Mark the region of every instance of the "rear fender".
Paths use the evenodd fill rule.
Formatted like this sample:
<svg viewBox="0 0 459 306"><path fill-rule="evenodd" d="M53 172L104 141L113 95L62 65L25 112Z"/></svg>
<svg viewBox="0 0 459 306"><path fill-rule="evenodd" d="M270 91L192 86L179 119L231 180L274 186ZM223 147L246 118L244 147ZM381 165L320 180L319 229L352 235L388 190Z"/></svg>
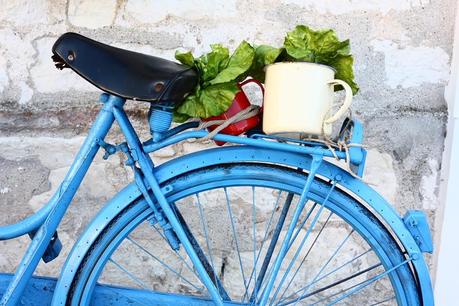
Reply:
<svg viewBox="0 0 459 306"><path fill-rule="evenodd" d="M423 305L434 305L433 301L432 288L429 273L420 249L418 245L405 225L403 220L391 206L376 191L360 180L355 178L346 171L328 162L322 162L317 174L325 178L339 180L338 184L342 187L358 194L361 199L370 205L372 209L386 224L398 238L413 260L412 262L418 277L422 292ZM170 161L155 168L155 174L159 182L162 183L174 177L189 171L209 166L227 163L250 162L260 162L281 164L297 168L309 169L312 160L310 156L265 149L255 148L247 146L230 146L210 149L189 154ZM131 184L126 187L111 200L106 205L93 220L74 246L62 270L56 289L52 305L65 305L67 294L79 265L89 250L91 244L115 216L141 195L135 184ZM168 192L166 186L163 191Z"/></svg>

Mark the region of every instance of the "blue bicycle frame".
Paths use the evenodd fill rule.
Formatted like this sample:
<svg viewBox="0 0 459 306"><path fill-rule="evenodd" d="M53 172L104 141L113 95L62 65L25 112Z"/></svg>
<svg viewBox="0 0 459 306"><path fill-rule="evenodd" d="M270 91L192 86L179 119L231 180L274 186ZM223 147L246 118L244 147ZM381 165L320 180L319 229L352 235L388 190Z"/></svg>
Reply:
<svg viewBox="0 0 459 306"><path fill-rule="evenodd" d="M148 154L162 148L189 138L201 138L207 135L206 131L183 131L191 125L185 124L169 131L170 119L170 112L158 110L157 126L153 130L153 139L142 143L123 109L125 100L115 96L101 94L103 106L63 182L48 203L39 212L16 224L0 227L0 240L12 239L27 234L33 237L28 249L10 282L1 300L0 305L17 305L41 258L48 262L59 255L60 245L56 231L72 200L100 147L104 148L109 156L118 150L125 152L128 157L128 164L134 169L135 185L152 209L156 220L164 229L172 248L176 248L179 243L185 248L202 282L207 289L214 303L218 305L223 305L218 285L214 283L205 269L182 226L166 198L167 186L161 188L154 165ZM274 151L313 156L309 171L310 175L297 206L284 243L288 241L295 225L294 221L300 214L306 198L312 178L321 165L324 157L337 157L344 160L347 156L343 151L332 152L326 147L318 145L312 146L292 144L286 142L270 141L269 137L258 135L248 138L218 134L213 139ZM411 214L404 225L400 221L394 222L395 232L410 233L419 237L421 241L408 249L414 265L419 261L418 271L426 288L431 286L424 268L422 256L413 258L422 251L429 251L428 228L422 218ZM107 144L104 140L115 120L116 120L127 142L117 146ZM358 168L358 174L362 176L365 158L365 150L360 147L350 147L349 152L350 162ZM351 142L362 143L362 128L356 123ZM282 244L280 255L273 266L278 270L287 246ZM431 302L432 296L423 296L424 301ZM268 296L266 292L262 299L262 306L267 300ZM389 213L381 210L381 214L388 214L386 219L394 217ZM270 278L267 293L275 280ZM151 197L150 192L154 195L157 205ZM427 247L419 247L423 242ZM334 177L338 181L340 177Z"/></svg>

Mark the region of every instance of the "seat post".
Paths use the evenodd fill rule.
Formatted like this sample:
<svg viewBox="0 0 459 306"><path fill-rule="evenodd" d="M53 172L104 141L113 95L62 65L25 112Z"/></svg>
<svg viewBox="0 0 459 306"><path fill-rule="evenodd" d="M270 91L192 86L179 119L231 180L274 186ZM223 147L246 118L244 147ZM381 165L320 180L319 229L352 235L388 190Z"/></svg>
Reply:
<svg viewBox="0 0 459 306"><path fill-rule="evenodd" d="M159 141L162 137L165 132L168 131L171 125L173 117L173 111L172 107L168 106L160 106L151 104L148 116L149 118L150 131L152 135L153 141Z"/></svg>

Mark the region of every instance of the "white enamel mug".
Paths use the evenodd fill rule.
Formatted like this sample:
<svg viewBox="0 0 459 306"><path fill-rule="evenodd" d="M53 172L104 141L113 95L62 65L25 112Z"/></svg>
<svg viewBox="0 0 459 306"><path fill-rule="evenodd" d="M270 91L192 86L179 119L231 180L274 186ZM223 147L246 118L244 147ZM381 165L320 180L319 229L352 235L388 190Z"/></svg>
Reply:
<svg viewBox="0 0 459 306"><path fill-rule="evenodd" d="M301 62L284 62L267 65L265 83L265 93L263 107L263 130L266 134L299 133L311 135L321 135L330 136L332 129L332 123L339 119L347 110L350 106L352 101L352 90L346 82L334 78L335 70L328 66L313 63ZM335 114L329 114L334 100L334 89L335 85L341 85L345 90L345 96L343 104Z"/></svg>

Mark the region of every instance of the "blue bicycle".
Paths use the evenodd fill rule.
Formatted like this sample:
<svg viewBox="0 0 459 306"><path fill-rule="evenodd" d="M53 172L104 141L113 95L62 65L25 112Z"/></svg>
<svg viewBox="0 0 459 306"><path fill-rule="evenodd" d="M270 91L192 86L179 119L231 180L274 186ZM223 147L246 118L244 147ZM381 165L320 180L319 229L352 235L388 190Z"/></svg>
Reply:
<svg viewBox="0 0 459 306"><path fill-rule="evenodd" d="M207 131L198 129L198 122L188 122L171 129L172 110L196 84L196 72L174 62L108 46L74 33L65 33L52 47L57 68L68 67L105 92L101 95L102 107L84 143L57 192L40 211L16 224L0 227L0 240L10 239L28 234L32 240L14 275L0 274L1 305L262 305L433 305L432 289L428 270L422 252L432 252L432 242L424 213L410 210L403 218L379 195L359 178L363 174L366 152L362 146L363 130L359 121L346 119L337 140L345 146L334 147L318 141L283 138L252 132L244 137L216 134L213 140L235 144L193 153L156 166L148 154L182 141L209 137ZM105 159L118 152L125 153L127 166L133 169L134 181L111 199L90 224L74 246L63 267L58 280L32 275L40 260L47 262L57 257L61 248L57 228L100 147L105 150ZM142 142L131 124L123 107L127 99L151 102L151 108L148 116L152 138ZM106 143L105 138L115 120L126 140L118 144ZM337 159L346 161L352 171L348 171L330 161Z"/></svg>

